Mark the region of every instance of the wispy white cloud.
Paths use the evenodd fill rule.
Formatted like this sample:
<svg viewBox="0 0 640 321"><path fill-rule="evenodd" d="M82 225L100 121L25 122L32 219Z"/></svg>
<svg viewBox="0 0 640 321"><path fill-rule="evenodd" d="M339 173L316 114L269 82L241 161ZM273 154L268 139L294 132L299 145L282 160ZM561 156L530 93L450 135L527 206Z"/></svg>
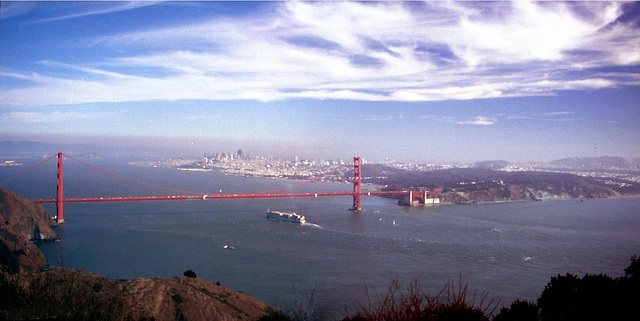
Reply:
<svg viewBox="0 0 640 321"><path fill-rule="evenodd" d="M92 3L91 6L86 6L80 2L83 7L74 12L31 21L28 23L40 23L64 20L84 17L96 15L100 15L135 9L156 4L158 1L129 1L127 2L124 1L120 2L100 2Z"/></svg>
<svg viewBox="0 0 640 321"><path fill-rule="evenodd" d="M30 81L28 86L0 90L5 105L40 105L135 101L200 99L207 100L251 99L265 101L293 98L338 99L376 101L428 101L552 95L559 90L588 90L640 84L639 76L632 72L602 72L605 67L640 65L640 34L631 24L618 21L624 4L615 2L546 3L512 2L496 3L438 2L419 3L377 2L282 2L277 15L256 17L252 19L224 18L172 27L114 34L83 41L84 45L124 53L116 57L100 58L88 63L46 60L40 63L63 70L56 73L2 72L0 76ZM125 3L114 7L57 17L61 19L133 8L137 3ZM476 118L466 124L490 125L496 122L490 118ZM85 80L77 74L90 75Z"/></svg>
<svg viewBox="0 0 640 321"><path fill-rule="evenodd" d="M571 122L584 121L586 118L579 113L566 111L558 111L556 112L547 112L542 114L541 117L544 121L553 122Z"/></svg>
<svg viewBox="0 0 640 321"><path fill-rule="evenodd" d="M509 120L524 120L528 121L533 120L549 121L556 122L569 122L585 120L584 116L577 112L567 111L554 111L550 112L535 113L523 114L506 114L502 113L497 115L499 118Z"/></svg>
<svg viewBox="0 0 640 321"><path fill-rule="evenodd" d="M542 114L542 115L547 116L558 116L563 115L561 116L575 114L574 112L564 111L556 111L554 112L547 112Z"/></svg>
<svg viewBox="0 0 640 321"><path fill-rule="evenodd" d="M534 117L529 115L502 115L508 120L529 120L534 119Z"/></svg>
<svg viewBox="0 0 640 321"><path fill-rule="evenodd" d="M396 116L390 115L369 115L364 118L365 121L378 122L385 122L390 121L403 120L405 116L399 115L394 115Z"/></svg>
<svg viewBox="0 0 640 321"><path fill-rule="evenodd" d="M100 117L94 114L89 113L69 112L12 112L2 115L0 113L0 119L4 119L7 121L22 123L45 123L62 122L81 119L92 119Z"/></svg>
<svg viewBox="0 0 640 321"><path fill-rule="evenodd" d="M497 119L483 116L478 116L471 120L462 121L458 121L457 123L463 125L479 125L486 126L495 124L497 121Z"/></svg>
<svg viewBox="0 0 640 321"><path fill-rule="evenodd" d="M443 122L453 123L461 125L475 125L486 126L493 125L498 122L497 118L482 116L477 116L470 119L462 119L449 116L426 115L419 118L423 119L434 120L438 121Z"/></svg>
<svg viewBox="0 0 640 321"><path fill-rule="evenodd" d="M2 1L0 4L0 20L8 19L17 16L30 12L36 6L35 2Z"/></svg>

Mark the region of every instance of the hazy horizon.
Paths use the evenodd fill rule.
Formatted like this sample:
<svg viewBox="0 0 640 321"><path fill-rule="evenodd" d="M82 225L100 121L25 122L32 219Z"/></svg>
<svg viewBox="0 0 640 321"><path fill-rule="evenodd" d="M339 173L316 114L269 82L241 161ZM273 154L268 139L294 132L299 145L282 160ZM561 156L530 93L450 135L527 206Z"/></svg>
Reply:
<svg viewBox="0 0 640 321"><path fill-rule="evenodd" d="M394 159L402 161L449 163L504 159L511 162L543 162L569 157L619 156L634 160L640 153L640 2L625 2L355 2L36 2L0 2L0 141L40 141L58 143L97 145L136 152L146 149L198 155L220 151L241 149L251 154L350 159L353 155L373 160Z"/></svg>
<svg viewBox="0 0 640 321"><path fill-rule="evenodd" d="M133 140L122 137L90 137L78 143L59 137L52 140L38 140L32 137L35 140L8 140L0 141L0 146L13 143L37 144L40 149L35 151L39 157L42 152L51 153L61 152L74 156L90 153L100 157L111 158L158 160L173 158L182 158L199 159L206 154L211 155L215 153L236 153L241 149L245 155L254 156L269 156L279 158L290 159L297 158L311 160L340 160L348 162L355 156L363 158L368 163L383 163L391 161L405 163L444 165L456 165L471 164L489 161L506 161L512 164L522 164L547 163L563 159L578 158L622 157L618 155L573 155L557 158L530 160L516 160L505 158L491 158L462 160L403 158L384 157L380 158L360 155L351 155L343 156L319 153L302 150L292 150L291 146L271 145L260 145L255 143L236 141L213 141L208 139L178 138L137 138ZM34 156L34 151L29 151L27 155L24 150L12 145L13 149L0 153L0 158L6 158L22 156ZM640 157L623 157L629 162L639 161Z"/></svg>

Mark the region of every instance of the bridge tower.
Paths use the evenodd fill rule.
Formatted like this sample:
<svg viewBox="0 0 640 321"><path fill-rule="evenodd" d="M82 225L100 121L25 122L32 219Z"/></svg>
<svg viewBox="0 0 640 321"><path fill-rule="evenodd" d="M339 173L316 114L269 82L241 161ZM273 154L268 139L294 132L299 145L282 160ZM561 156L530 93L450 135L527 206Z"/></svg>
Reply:
<svg viewBox="0 0 640 321"><path fill-rule="evenodd" d="M59 152L57 156L58 157L57 164L57 185L56 208L57 212L56 219L57 224L64 223L63 209L64 205L63 198L63 153Z"/></svg>
<svg viewBox="0 0 640 321"><path fill-rule="evenodd" d="M361 171L361 161L360 157L354 157L354 178L353 201L353 205L350 210L358 212L362 211L361 204L361 178L362 180Z"/></svg>

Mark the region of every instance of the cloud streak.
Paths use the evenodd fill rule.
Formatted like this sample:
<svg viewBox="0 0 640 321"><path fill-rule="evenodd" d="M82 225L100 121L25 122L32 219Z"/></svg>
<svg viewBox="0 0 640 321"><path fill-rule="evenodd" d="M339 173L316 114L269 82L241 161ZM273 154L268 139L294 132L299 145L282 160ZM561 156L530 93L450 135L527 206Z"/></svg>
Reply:
<svg viewBox="0 0 640 321"><path fill-rule="evenodd" d="M8 19L17 16L30 12L35 7L35 3L31 2L9 2L5 1L0 4L1 9L0 12L0 20Z"/></svg>
<svg viewBox="0 0 640 321"><path fill-rule="evenodd" d="M101 116L92 114L73 112L11 112L1 116L0 114L0 118L10 122L27 123L56 123L84 119L96 119Z"/></svg>
<svg viewBox="0 0 640 321"><path fill-rule="evenodd" d="M398 3L394 2L357 3L353 2L281 2L276 14L266 14L250 20L229 17L170 27L113 34L81 41L84 50L101 50L125 54L96 58L88 62L46 60L39 63L55 70L35 74L32 70L2 71L0 75L8 83L19 80L30 84L0 89L4 106L33 106L103 102L200 100L231 100L244 99L267 101L297 98L379 101L435 101L552 95L560 90L590 90L640 84L639 74L614 69L640 65L640 34L632 22L620 22L625 4L615 2L597 3L533 3L516 1L496 4L459 2ZM128 9L135 5L123 4L118 7L60 16L51 19L67 19ZM496 119L479 117L464 124L491 125Z"/></svg>
<svg viewBox="0 0 640 321"><path fill-rule="evenodd" d="M31 21L28 23L42 23L72 19L80 18L89 16L109 14L112 13L130 10L156 4L158 2L150 1L131 1L127 2L105 3L93 3L90 8L85 8L75 12Z"/></svg>
<svg viewBox="0 0 640 321"><path fill-rule="evenodd" d="M443 122L452 123L460 125L467 125L488 126L493 125L497 123L499 119L485 116L476 116L470 119L463 120L458 118L447 116L442 116L428 115L426 116L421 116L420 119L433 120Z"/></svg>
<svg viewBox="0 0 640 321"><path fill-rule="evenodd" d="M475 119L464 121L458 121L457 123L461 125L475 125L486 126L495 124L497 121L497 119L483 116L478 116L474 118Z"/></svg>

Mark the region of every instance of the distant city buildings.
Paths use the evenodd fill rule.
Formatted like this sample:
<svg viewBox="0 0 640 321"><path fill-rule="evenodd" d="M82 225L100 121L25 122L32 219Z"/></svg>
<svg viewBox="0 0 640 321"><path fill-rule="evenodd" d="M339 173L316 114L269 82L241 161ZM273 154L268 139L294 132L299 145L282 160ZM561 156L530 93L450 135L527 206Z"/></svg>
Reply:
<svg viewBox="0 0 640 321"><path fill-rule="evenodd" d="M229 152L215 153L209 156L205 153L204 156L203 160L205 164L216 162L216 161L231 160L245 159L246 158L244 154L243 154L241 150L237 150L239 151L236 153Z"/></svg>
<svg viewBox="0 0 640 321"><path fill-rule="evenodd" d="M246 154L241 149L236 152L216 152L211 154L205 153L201 162L195 161L191 163L188 167L201 170L214 169L226 173L238 175L280 178L307 179L312 178L321 181L337 181L342 182L349 178L349 173L353 171L353 167L341 160L335 160L331 161L323 160L313 160L301 159L297 155L293 159L277 158L269 155L265 156L257 156Z"/></svg>

